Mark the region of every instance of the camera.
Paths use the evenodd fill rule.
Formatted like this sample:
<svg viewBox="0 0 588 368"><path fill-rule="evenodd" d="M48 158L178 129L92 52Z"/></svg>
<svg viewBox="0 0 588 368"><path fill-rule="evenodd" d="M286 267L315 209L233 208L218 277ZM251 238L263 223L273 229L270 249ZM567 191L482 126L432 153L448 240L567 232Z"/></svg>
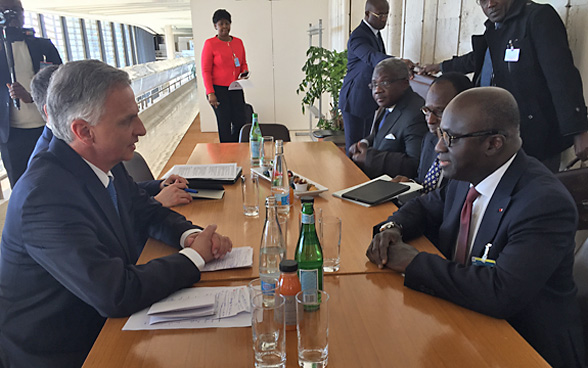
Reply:
<svg viewBox="0 0 588 368"><path fill-rule="evenodd" d="M18 19L18 15L16 11L9 9L0 12L0 26L4 27L11 23L13 20Z"/></svg>

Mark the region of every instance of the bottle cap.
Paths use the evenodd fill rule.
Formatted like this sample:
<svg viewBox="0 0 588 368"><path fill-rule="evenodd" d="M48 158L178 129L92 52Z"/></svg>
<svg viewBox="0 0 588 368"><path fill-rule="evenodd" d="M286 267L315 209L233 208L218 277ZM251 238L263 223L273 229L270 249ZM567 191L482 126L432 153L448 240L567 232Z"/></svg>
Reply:
<svg viewBox="0 0 588 368"><path fill-rule="evenodd" d="M258 114L256 113L252 113L252 117L254 118L258 118Z"/></svg>
<svg viewBox="0 0 588 368"><path fill-rule="evenodd" d="M301 202L302 203L314 203L314 197L308 196L303 196L300 198Z"/></svg>
<svg viewBox="0 0 588 368"><path fill-rule="evenodd" d="M281 272L296 272L298 269L298 262L295 260L282 260L280 263L279 268Z"/></svg>

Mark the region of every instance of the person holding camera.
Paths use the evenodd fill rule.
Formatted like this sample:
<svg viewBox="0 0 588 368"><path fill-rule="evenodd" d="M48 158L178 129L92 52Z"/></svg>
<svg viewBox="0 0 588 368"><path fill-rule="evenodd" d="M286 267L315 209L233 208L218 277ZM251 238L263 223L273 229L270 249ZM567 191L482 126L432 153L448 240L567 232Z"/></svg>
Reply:
<svg viewBox="0 0 588 368"><path fill-rule="evenodd" d="M229 90L229 85L237 79L246 79L249 75L244 46L241 39L229 35L231 27L231 14L224 9L218 9L213 15L213 23L217 31L217 35L205 41L201 56L201 69L207 98L216 115L220 142L238 142L239 133L241 128L245 123L245 102L242 89L234 90Z"/></svg>
<svg viewBox="0 0 588 368"><path fill-rule="evenodd" d="M14 60L14 70L17 82L12 83L6 49L4 44L0 45L0 153L12 188L27 168L27 163L39 137L41 136L45 122L37 110L30 92L23 86L29 86L34 75L42 68L49 65L62 63L59 53L55 47L49 39L34 37L34 30L24 29L24 10L20 0L0 0L0 9L2 13L3 27L6 27L7 38L4 43L11 45L12 53ZM17 100L21 103L18 109L11 100Z"/></svg>

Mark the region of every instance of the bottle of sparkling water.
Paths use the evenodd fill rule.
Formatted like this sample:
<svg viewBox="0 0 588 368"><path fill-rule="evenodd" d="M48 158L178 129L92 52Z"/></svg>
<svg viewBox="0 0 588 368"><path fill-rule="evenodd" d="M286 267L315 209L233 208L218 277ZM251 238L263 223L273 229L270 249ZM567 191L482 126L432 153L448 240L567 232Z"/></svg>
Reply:
<svg viewBox="0 0 588 368"><path fill-rule="evenodd" d="M281 230L278 222L275 199L272 195L266 198L266 218L262 234L260 246L259 275L261 279L262 291L273 289L278 286L274 283L279 279L280 273L279 267L280 263L286 256L286 248Z"/></svg>
<svg viewBox="0 0 588 368"><path fill-rule="evenodd" d="M283 152L283 140L277 140L275 143L275 154L272 175L272 180L271 191L275 198L278 211L281 215L289 215L291 200L290 193L290 184L288 175L288 171L285 158Z"/></svg>
<svg viewBox="0 0 588 368"><path fill-rule="evenodd" d="M250 159L251 167L259 167L261 164L261 150L262 136L260 127L258 121L258 114L253 112L252 117L252 125L250 131L249 139L250 151Z"/></svg>
<svg viewBox="0 0 588 368"><path fill-rule="evenodd" d="M295 259L298 263L299 267L299 277L304 300L311 301L316 301L311 299L316 299L318 294L309 292L314 289L319 290L323 290L323 255L321 246L316 232L313 205L315 200L311 197L301 197L302 206L301 213L301 225L300 234L295 253ZM305 289L309 291L308 295L305 293Z"/></svg>

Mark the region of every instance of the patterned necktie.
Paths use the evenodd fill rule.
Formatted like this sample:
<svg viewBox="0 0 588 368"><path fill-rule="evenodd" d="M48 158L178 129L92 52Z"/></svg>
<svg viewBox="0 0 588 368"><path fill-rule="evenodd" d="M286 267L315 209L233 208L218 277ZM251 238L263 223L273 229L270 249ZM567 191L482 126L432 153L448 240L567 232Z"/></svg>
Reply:
<svg viewBox="0 0 588 368"><path fill-rule="evenodd" d="M441 172L441 168L439 164L439 159L438 154L433 163L430 167L423 181L423 193L427 193L436 189L439 179Z"/></svg>
<svg viewBox="0 0 588 368"><path fill-rule="evenodd" d="M385 108L385 112L378 126L378 132L381 129L384 124L385 120L390 113L391 113L390 110L386 109Z"/></svg>
<svg viewBox="0 0 588 368"><path fill-rule="evenodd" d="M383 39L379 30L377 33L377 35L379 50L380 52L385 53L385 48Z"/></svg>
<svg viewBox="0 0 588 368"><path fill-rule="evenodd" d="M117 195L116 190L114 184L114 178L109 176L109 183L106 189L107 189L108 192L110 196L116 211L119 216L120 216L118 204Z"/></svg>
<svg viewBox="0 0 588 368"><path fill-rule="evenodd" d="M465 266L467 257L469 245L469 234L471 219L473 203L480 194L472 185L467 194L466 199L462 208L460 219L460 224L455 261Z"/></svg>

